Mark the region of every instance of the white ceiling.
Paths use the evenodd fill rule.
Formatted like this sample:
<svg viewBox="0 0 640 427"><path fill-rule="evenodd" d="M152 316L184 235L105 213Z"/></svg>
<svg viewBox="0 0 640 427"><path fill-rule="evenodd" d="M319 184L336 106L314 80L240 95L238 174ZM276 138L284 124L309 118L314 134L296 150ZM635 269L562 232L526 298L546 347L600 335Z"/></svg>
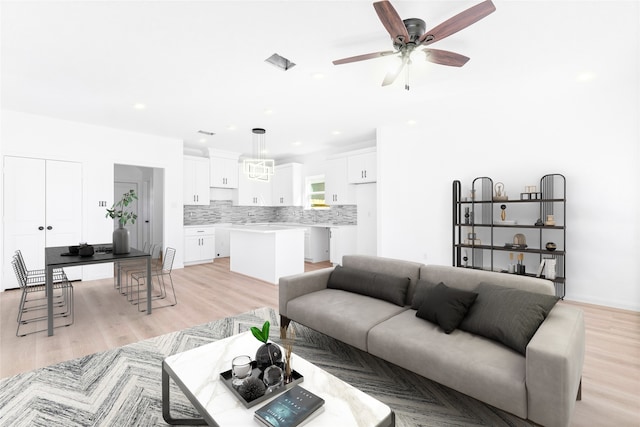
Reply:
<svg viewBox="0 0 640 427"><path fill-rule="evenodd" d="M472 58L462 69L429 64L414 53L409 92L403 89L404 79L400 77L393 86L380 87L387 68L398 59L388 57L334 67L332 60L364 53L391 49L391 41L369 1L28 1L1 1L2 108L11 109L183 140L187 149L206 151L207 146L249 154L252 148L251 127L266 127L269 155L281 159L326 150L335 150L375 144L375 129L380 125L428 121L430 110L455 107L471 98L488 97L496 85L564 84L559 79L574 79L584 72L599 74L601 65L592 58L600 45L615 50L611 34L598 32L600 12L590 10L596 2L494 1L497 11L472 26L431 46L460 53ZM402 18L417 17L424 19L429 29L481 0L392 2ZM263 61L275 52L298 64L285 72ZM197 130L215 131L215 137L197 134ZM145 109L133 108L141 102Z"/></svg>

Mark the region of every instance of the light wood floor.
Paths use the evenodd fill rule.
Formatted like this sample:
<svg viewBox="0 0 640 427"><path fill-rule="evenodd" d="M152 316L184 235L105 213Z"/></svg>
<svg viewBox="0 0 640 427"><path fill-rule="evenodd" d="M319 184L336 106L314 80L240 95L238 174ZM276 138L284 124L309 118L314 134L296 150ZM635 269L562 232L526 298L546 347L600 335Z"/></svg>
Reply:
<svg viewBox="0 0 640 427"><path fill-rule="evenodd" d="M176 307L156 309L151 316L140 313L113 289L112 279L77 283L75 287L75 323L69 327L55 329L53 337L46 337L46 331L20 338L15 336L16 317L20 291L8 291L0 293L0 378L115 347L266 306L278 308L277 286L230 272L228 258L221 258L212 263L178 269L172 273L179 302ZM583 374L583 388L582 401L577 402L571 426L640 426L640 313L578 303L562 302L576 306L584 311L586 324L586 357ZM329 263L307 264L306 271L327 267Z"/></svg>

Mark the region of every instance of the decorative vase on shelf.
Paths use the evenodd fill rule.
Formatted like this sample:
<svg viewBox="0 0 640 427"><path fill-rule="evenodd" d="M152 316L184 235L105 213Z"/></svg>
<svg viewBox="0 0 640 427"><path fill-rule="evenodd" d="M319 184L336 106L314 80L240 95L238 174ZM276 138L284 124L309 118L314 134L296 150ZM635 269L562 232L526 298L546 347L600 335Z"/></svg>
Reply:
<svg viewBox="0 0 640 427"><path fill-rule="evenodd" d="M113 247L113 254L126 254L130 252L129 237L129 230L125 228L122 224L119 224L119 227L113 231L112 239Z"/></svg>

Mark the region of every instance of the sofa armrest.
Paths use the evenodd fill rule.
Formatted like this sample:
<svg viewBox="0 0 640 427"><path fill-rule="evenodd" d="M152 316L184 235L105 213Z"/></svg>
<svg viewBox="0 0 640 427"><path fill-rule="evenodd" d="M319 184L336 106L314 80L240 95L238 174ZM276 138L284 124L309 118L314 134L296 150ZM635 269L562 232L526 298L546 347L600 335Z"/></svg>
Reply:
<svg viewBox="0 0 640 427"><path fill-rule="evenodd" d="M309 272L279 278L279 313L283 316L287 316L287 303L291 300L306 294L327 288L328 278L335 267L326 268Z"/></svg>
<svg viewBox="0 0 640 427"><path fill-rule="evenodd" d="M529 343L526 352L526 382L528 405L528 419L545 426L569 426L575 403L580 391L585 351L585 329L583 313L580 309L558 303L551 311Z"/></svg>

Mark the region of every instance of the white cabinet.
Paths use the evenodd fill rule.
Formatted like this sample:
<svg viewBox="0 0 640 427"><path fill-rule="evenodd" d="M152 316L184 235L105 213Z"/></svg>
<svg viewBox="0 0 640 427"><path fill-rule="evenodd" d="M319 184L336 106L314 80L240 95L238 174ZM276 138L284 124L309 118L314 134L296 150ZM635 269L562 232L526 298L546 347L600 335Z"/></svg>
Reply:
<svg viewBox="0 0 640 427"><path fill-rule="evenodd" d="M4 255L2 289L17 287L17 280L10 261L16 250L20 250L29 269L44 269L44 248L48 246L60 246L77 245L82 237L82 164L75 162L71 162L7 156L4 159L4 189L3 200L4 222ZM82 275L82 267L65 268L66 275L73 280L80 279Z"/></svg>
<svg viewBox="0 0 640 427"><path fill-rule="evenodd" d="M229 188L234 189L238 187L238 161L240 154L218 150L211 149L209 150L210 160L210 176L209 183L210 187L219 188Z"/></svg>
<svg viewBox="0 0 640 427"><path fill-rule="evenodd" d="M377 159L376 152L370 152L361 154L349 156L347 161L348 163L348 182L352 184L356 184L376 182L377 176Z"/></svg>
<svg viewBox="0 0 640 427"><path fill-rule="evenodd" d="M339 226L339 227L330 227L330 261L333 265L342 264L342 257L346 255L356 254L356 247L357 233L356 226Z"/></svg>
<svg viewBox="0 0 640 427"><path fill-rule="evenodd" d="M203 226L201 227L185 227L184 232L184 265L190 265L209 262L213 262L216 250L215 243L215 227L211 226Z"/></svg>
<svg viewBox="0 0 640 427"><path fill-rule="evenodd" d="M356 203L355 196L355 189L353 185L349 185L347 175L347 157L341 157L328 160L325 165L325 203L329 205L351 205Z"/></svg>
<svg viewBox="0 0 640 427"><path fill-rule="evenodd" d="M323 227L314 227L308 227L305 232L305 261L315 263L329 260L329 228Z"/></svg>
<svg viewBox="0 0 640 427"><path fill-rule="evenodd" d="M188 156L184 156L184 175L183 186L184 184L183 203L186 205L209 205L209 159L198 157Z"/></svg>
<svg viewBox="0 0 640 427"><path fill-rule="evenodd" d="M215 258L230 257L230 232L229 228L231 225L230 223L224 224L219 223L215 225Z"/></svg>
<svg viewBox="0 0 640 427"><path fill-rule="evenodd" d="M271 181L262 181L249 179L244 173L239 173L239 178L238 189L234 191L233 202L234 205L243 206L271 206Z"/></svg>
<svg viewBox="0 0 640 427"><path fill-rule="evenodd" d="M302 165L298 163L291 163L275 167L275 172L272 181L272 200L273 206L303 206L302 175Z"/></svg>

